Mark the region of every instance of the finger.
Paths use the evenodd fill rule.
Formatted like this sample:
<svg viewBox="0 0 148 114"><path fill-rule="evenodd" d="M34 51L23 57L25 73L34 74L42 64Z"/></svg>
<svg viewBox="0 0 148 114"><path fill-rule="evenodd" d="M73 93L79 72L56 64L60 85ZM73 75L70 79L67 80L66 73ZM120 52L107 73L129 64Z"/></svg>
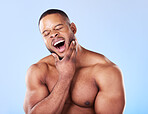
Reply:
<svg viewBox="0 0 148 114"><path fill-rule="evenodd" d="M76 44L78 44L78 40L76 38L75 40Z"/></svg>
<svg viewBox="0 0 148 114"><path fill-rule="evenodd" d="M59 57L56 55L58 54L52 53L52 55L55 59L55 63L57 63L59 61Z"/></svg>
<svg viewBox="0 0 148 114"><path fill-rule="evenodd" d="M76 62L76 53L77 55L76 51L76 47L74 47L73 50L73 52L72 52L70 60L74 63Z"/></svg>
<svg viewBox="0 0 148 114"><path fill-rule="evenodd" d="M75 45L75 41L72 41L68 50L65 57L67 61L68 60L69 60L73 51L73 49Z"/></svg>

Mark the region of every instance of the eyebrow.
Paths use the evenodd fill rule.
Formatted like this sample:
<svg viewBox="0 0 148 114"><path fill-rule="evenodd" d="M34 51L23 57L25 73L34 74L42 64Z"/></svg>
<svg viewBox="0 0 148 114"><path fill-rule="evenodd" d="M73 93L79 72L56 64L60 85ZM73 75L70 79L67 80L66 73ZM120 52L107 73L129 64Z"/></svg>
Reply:
<svg viewBox="0 0 148 114"><path fill-rule="evenodd" d="M57 28L55 27L63 25L64 24L58 24L53 28ZM46 32L47 31L49 30L44 30L42 33L42 34Z"/></svg>
<svg viewBox="0 0 148 114"><path fill-rule="evenodd" d="M60 26L64 24L59 24L54 27L56 28L58 26Z"/></svg>

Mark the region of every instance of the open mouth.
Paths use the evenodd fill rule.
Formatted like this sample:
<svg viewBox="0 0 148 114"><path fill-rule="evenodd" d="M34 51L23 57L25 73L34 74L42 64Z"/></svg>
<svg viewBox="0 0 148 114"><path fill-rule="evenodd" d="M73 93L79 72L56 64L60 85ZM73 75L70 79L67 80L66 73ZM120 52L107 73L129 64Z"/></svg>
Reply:
<svg viewBox="0 0 148 114"><path fill-rule="evenodd" d="M56 42L52 45L60 52L63 52L65 49L65 40L60 40Z"/></svg>
<svg viewBox="0 0 148 114"><path fill-rule="evenodd" d="M63 46L64 46L65 42L64 40L61 40L59 41L55 43L54 42L54 47L57 48L61 49L59 48Z"/></svg>

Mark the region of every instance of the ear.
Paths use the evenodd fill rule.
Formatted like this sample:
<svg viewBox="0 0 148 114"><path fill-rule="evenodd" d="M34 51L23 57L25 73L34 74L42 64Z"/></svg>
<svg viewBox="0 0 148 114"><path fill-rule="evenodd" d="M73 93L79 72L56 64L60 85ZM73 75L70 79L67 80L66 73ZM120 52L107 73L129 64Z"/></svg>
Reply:
<svg viewBox="0 0 148 114"><path fill-rule="evenodd" d="M78 31L77 30L76 25L72 22L70 25L70 27L74 34Z"/></svg>

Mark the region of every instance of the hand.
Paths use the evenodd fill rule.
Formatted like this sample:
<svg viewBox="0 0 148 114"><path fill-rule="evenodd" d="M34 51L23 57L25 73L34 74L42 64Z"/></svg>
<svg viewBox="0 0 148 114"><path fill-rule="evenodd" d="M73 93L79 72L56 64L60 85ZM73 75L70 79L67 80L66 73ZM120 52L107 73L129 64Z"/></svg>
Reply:
<svg viewBox="0 0 148 114"><path fill-rule="evenodd" d="M67 52L62 60L59 60L58 56L54 53L51 54L54 56L55 60L55 64L57 69L59 73L59 78L61 79L68 80L72 80L73 77L75 73L76 61L76 43L75 41L71 41L73 42L71 43Z"/></svg>

